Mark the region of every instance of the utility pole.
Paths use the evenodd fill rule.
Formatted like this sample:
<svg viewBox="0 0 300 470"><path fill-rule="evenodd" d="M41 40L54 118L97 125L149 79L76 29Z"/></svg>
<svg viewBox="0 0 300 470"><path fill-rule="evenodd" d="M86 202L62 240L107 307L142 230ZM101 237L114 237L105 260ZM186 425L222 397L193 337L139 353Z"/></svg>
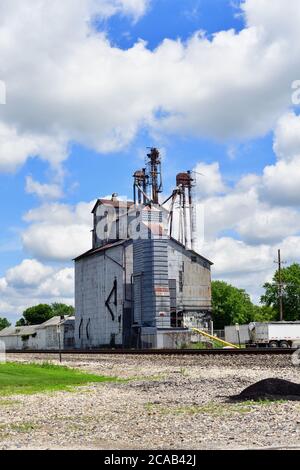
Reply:
<svg viewBox="0 0 300 470"><path fill-rule="evenodd" d="M281 260L281 251L279 248L278 253L278 260L274 262L277 264L278 264L278 287L279 301L279 305L280 321L283 321L283 293L282 274L282 264L284 264L286 263Z"/></svg>

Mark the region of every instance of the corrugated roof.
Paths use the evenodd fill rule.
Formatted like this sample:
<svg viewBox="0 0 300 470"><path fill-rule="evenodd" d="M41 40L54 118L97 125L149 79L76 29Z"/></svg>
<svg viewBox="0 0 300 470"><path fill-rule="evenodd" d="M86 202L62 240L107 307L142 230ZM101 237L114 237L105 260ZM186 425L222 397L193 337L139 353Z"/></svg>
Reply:
<svg viewBox="0 0 300 470"><path fill-rule="evenodd" d="M71 320L75 321L75 317L67 317L63 320L62 321L60 316L56 316L39 325L23 326L19 327L11 326L4 329L0 331L0 337L13 336L21 336L30 335L34 334L37 330L42 329L49 326L56 326L61 323Z"/></svg>
<svg viewBox="0 0 300 470"><path fill-rule="evenodd" d="M34 325L32 326L12 327L8 327L0 331L0 337L9 336L20 336L31 335L35 333L39 326L40 325Z"/></svg>
<svg viewBox="0 0 300 470"><path fill-rule="evenodd" d="M40 329L51 326L57 326L57 325L65 323L68 320L75 320L75 317L69 317L65 316L63 320L60 316L54 316L45 322L40 325L38 325L38 329Z"/></svg>
<svg viewBox="0 0 300 470"><path fill-rule="evenodd" d="M81 259L86 257L91 256L98 253L104 252L109 249L113 248L117 246L125 244L126 242L133 241L129 239L125 239L127 240L121 240L113 243L109 243L103 246L93 249L90 250L75 258L74 261L77 261Z"/></svg>
<svg viewBox="0 0 300 470"><path fill-rule="evenodd" d="M176 238L171 237L170 240L172 241L186 250L186 251L191 253L199 257L203 260L207 262L211 265L215 264L214 263L203 256L197 252L196 252L193 250L186 248L182 243L175 239Z"/></svg>
<svg viewBox="0 0 300 470"><path fill-rule="evenodd" d="M81 255L75 258L74 261L78 261L79 260L93 255L99 253L103 252L111 248L113 248L117 246L122 245L127 242L131 242L134 240L130 239L125 239L127 240L120 240L113 243L110 243L105 245L98 248L89 250ZM186 251L191 253L199 257L211 265L215 264L214 263L195 251L188 249L186 249L184 245L172 237L168 239L173 242L186 250Z"/></svg>
<svg viewBox="0 0 300 470"><path fill-rule="evenodd" d="M104 205L109 205L115 207L131 207L134 203L135 202L131 201L113 200L109 199L98 199L95 205L92 210L92 212L93 214L100 203Z"/></svg>

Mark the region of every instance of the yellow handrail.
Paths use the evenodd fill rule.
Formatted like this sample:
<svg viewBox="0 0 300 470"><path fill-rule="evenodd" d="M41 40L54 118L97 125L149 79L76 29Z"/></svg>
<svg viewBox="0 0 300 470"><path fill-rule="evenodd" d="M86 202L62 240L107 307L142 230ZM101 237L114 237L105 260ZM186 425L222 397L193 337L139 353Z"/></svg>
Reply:
<svg viewBox="0 0 300 470"><path fill-rule="evenodd" d="M209 334L199 329L193 327L192 330L198 333L203 336L207 337L211 339L227 346L229 346L236 349L239 349L239 347L235 345L225 341L215 336Z"/></svg>

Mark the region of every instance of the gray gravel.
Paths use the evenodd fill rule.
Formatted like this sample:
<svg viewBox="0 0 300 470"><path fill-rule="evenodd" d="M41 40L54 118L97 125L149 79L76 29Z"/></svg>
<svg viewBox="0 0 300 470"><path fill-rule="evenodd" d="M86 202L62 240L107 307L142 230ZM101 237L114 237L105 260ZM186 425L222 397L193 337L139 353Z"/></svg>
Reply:
<svg viewBox="0 0 300 470"><path fill-rule="evenodd" d="M213 356L106 356L87 356L65 356L63 364L104 375L115 376L129 380L125 382L92 384L77 388L73 391L0 398L0 449L195 449L282 448L300 448L300 403L294 402L262 403L228 403L227 396L239 393L244 388L261 379L275 377L300 382L300 368L293 366L289 356L237 356L233 357ZM42 362L46 359L37 355L9 355L8 359L29 362ZM57 357L49 355L46 360L57 361Z"/></svg>

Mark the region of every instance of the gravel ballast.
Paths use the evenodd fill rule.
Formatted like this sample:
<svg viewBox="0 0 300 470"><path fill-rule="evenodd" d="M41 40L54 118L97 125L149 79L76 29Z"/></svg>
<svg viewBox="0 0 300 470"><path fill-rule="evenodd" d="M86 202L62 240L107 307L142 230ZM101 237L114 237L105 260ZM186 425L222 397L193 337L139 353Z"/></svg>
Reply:
<svg viewBox="0 0 300 470"><path fill-rule="evenodd" d="M63 364L106 376L115 376L127 380L120 382L90 384L79 387L70 392L55 392L24 396L0 397L0 449L203 449L300 448L300 403L291 401L242 402L231 403L227 397L239 394L247 387L261 380L275 378L300 383L300 368L293 366L291 356L177 356L88 355L63 357ZM57 355L40 356L36 354L29 355L9 354L8 361L41 362L49 360L57 363Z"/></svg>

